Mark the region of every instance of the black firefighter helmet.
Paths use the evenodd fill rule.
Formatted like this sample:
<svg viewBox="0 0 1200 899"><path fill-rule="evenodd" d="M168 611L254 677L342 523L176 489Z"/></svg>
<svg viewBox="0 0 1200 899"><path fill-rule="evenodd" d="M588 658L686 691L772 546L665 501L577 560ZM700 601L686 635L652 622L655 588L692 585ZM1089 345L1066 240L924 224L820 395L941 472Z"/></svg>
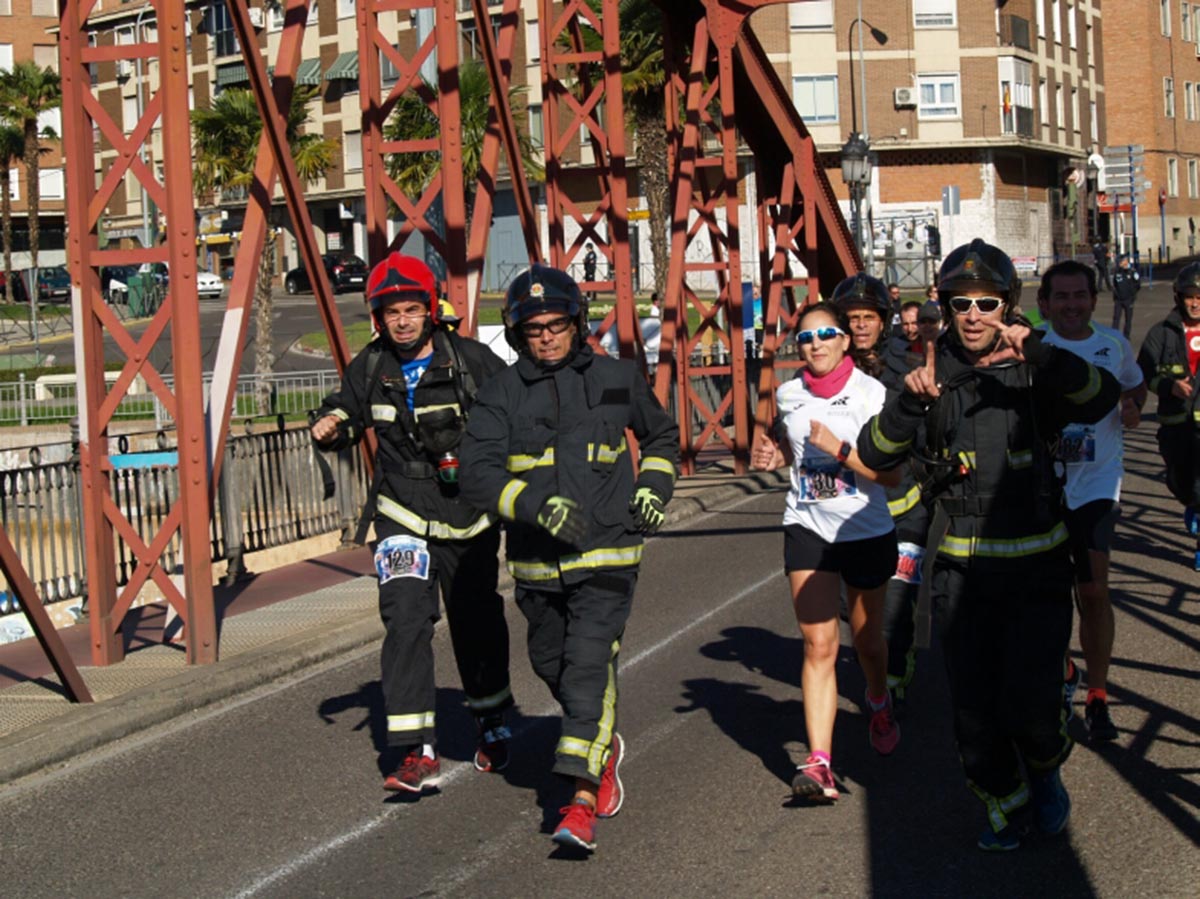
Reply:
<svg viewBox="0 0 1200 899"><path fill-rule="evenodd" d="M943 319L953 321L952 311L948 305L951 298L973 288L993 290L1004 299L1004 320L1009 320L1019 300L1021 288L1021 282L1009 254L977 237L968 244L960 246L947 255L940 268L937 281L938 299L942 307Z"/></svg>
<svg viewBox="0 0 1200 899"><path fill-rule="evenodd" d="M526 340L519 327L521 323L539 314L547 312L560 312L573 319L578 329L578 339L581 343L588 335L586 302L576 282L567 274L557 269L539 264L534 264L517 276L509 286L506 296L504 311L505 336L510 346L522 352L526 350Z"/></svg>

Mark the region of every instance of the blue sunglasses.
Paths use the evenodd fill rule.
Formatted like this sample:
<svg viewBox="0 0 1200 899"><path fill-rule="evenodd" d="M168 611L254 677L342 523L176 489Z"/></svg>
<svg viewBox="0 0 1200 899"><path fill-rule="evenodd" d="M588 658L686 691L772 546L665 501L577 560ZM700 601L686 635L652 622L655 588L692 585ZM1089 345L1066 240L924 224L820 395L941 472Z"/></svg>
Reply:
<svg viewBox="0 0 1200 899"><path fill-rule="evenodd" d="M833 326L826 326L821 328L799 331L796 335L796 340L801 345L807 345L813 343L814 339L819 339L822 341L829 341L839 336L846 336L844 331L837 327Z"/></svg>

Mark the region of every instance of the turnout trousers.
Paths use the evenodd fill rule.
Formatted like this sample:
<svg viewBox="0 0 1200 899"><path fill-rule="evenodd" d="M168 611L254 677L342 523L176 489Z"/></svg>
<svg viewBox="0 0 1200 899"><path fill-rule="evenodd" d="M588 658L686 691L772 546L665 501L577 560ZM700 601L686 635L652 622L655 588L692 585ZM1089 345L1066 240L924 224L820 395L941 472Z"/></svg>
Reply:
<svg viewBox="0 0 1200 899"><path fill-rule="evenodd" d="M466 541L436 541L416 536L390 519L376 517L376 570L380 577L379 598L380 615L386 631L381 654L381 676L387 719L388 746L407 747L425 743L435 744L436 687L432 640L435 623L439 620L439 591L445 608L453 649L468 707L477 718L501 711L513 705L509 679L509 644L502 597L497 593L500 528L496 526Z"/></svg>
<svg viewBox="0 0 1200 899"><path fill-rule="evenodd" d="M516 601L527 622L528 651L531 665L563 709L561 734L555 753L554 773L598 784L610 753L617 715L617 672L620 643L630 611L637 578L636 569L595 573L584 582L549 591L522 582L516 586Z"/></svg>
<svg viewBox="0 0 1200 899"><path fill-rule="evenodd" d="M1028 790L1021 766L1029 777L1046 773L1063 763L1071 749L1063 703L1063 659L1069 643L1073 619L1072 574L1069 561L1064 557L1043 561L1018 560L1011 574L954 565L938 558L931 583L951 693L955 735L968 785L988 805L990 814L1011 812L1028 802Z"/></svg>
<svg viewBox="0 0 1200 899"><path fill-rule="evenodd" d="M884 598L882 630L888 646L887 685L895 697L903 699L915 672L916 656L915 635L924 556L931 516L927 515L923 508L916 508L896 522L899 554L896 574L888 581Z"/></svg>

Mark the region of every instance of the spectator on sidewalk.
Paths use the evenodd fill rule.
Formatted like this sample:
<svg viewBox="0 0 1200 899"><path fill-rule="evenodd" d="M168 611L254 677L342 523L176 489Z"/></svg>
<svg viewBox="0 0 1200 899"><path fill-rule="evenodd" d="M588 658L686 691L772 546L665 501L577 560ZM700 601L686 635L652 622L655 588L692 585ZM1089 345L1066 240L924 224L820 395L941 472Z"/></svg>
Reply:
<svg viewBox="0 0 1200 899"><path fill-rule="evenodd" d="M1087 695L1084 717L1091 742L1113 741L1118 736L1107 706L1107 679L1114 641L1115 626L1108 585L1109 561L1114 527L1120 513L1119 501L1123 474L1123 427L1137 427L1147 391L1131 345L1120 333L1091 321L1097 301L1096 273L1081 262L1066 260L1051 266L1043 275L1037 301L1047 324L1045 343L1064 348L1116 377L1122 389L1121 404L1094 424L1071 423L1061 431L1058 457L1067 470L1064 497L1067 529L1071 537L1080 620L1079 638L1087 668ZM1072 714L1072 696L1080 681L1078 669L1068 655L1064 699L1068 714Z"/></svg>
<svg viewBox="0 0 1200 899"><path fill-rule="evenodd" d="M1104 289L1112 290L1112 285L1109 268L1108 249L1106 243L1097 239L1092 248L1095 269L1097 277L1097 290L1099 290L1102 284Z"/></svg>
<svg viewBox="0 0 1200 899"><path fill-rule="evenodd" d="M506 367L485 345L449 331L441 316L434 275L421 260L394 252L371 271L365 293L378 334L348 365L340 388L326 398L310 431L321 448L338 449L357 444L367 428L374 428L378 443L373 484L364 517L374 515L380 614L386 629L381 654L381 679L387 717L386 790L419 793L439 786L441 775L436 745L433 637L441 596L467 704L476 721L479 739L473 765L482 772L502 770L509 762L508 731L502 714L513 704L509 678L508 635L501 596L497 593L500 532L495 517L467 503L459 496L457 451L477 388Z"/></svg>
<svg viewBox="0 0 1200 899"><path fill-rule="evenodd" d="M1121 330L1126 339L1130 338L1133 308L1140 286L1140 275L1131 265L1128 255L1121 255L1117 271L1112 274L1113 310L1112 329ZM1120 323L1124 316L1124 325L1123 330Z"/></svg>
<svg viewBox="0 0 1200 899"><path fill-rule="evenodd" d="M504 313L506 339L520 354L516 363L484 386L474 407L463 448L463 492L470 501L504 519L507 523L507 564L516 582L516 601L527 621L530 664L563 708L562 729L555 752L554 773L570 779L575 793L553 835L554 843L590 852L595 848L595 821L618 813L624 797L618 770L626 747L617 730L619 649L631 608L645 536L654 533L665 521L665 508L672 495L679 452L679 430L654 397L636 363L598 355L587 343L587 308L576 282L558 269L534 264L509 285ZM637 437L641 472L635 477L625 430Z"/></svg>

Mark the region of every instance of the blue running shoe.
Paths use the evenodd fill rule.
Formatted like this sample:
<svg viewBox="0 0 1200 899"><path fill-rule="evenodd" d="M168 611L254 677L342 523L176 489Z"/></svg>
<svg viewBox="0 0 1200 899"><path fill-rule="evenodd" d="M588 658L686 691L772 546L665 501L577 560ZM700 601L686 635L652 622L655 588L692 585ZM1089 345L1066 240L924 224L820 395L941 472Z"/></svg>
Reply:
<svg viewBox="0 0 1200 899"><path fill-rule="evenodd" d="M1184 512L1184 521L1185 527L1188 533L1194 536L1200 535L1200 515L1195 508L1187 507Z"/></svg>
<svg viewBox="0 0 1200 899"><path fill-rule="evenodd" d="M1033 778L1031 783L1033 795L1034 814L1036 825L1041 832L1048 835L1060 834L1065 828L1069 818L1071 805L1069 796L1062 782L1059 768L1055 768L1050 773Z"/></svg>
<svg viewBox="0 0 1200 899"><path fill-rule="evenodd" d="M1016 850L1020 845L1020 839L1016 830L1012 826L1007 826L998 831L993 831L990 827L982 832L977 841L978 848L988 852L1004 852Z"/></svg>

